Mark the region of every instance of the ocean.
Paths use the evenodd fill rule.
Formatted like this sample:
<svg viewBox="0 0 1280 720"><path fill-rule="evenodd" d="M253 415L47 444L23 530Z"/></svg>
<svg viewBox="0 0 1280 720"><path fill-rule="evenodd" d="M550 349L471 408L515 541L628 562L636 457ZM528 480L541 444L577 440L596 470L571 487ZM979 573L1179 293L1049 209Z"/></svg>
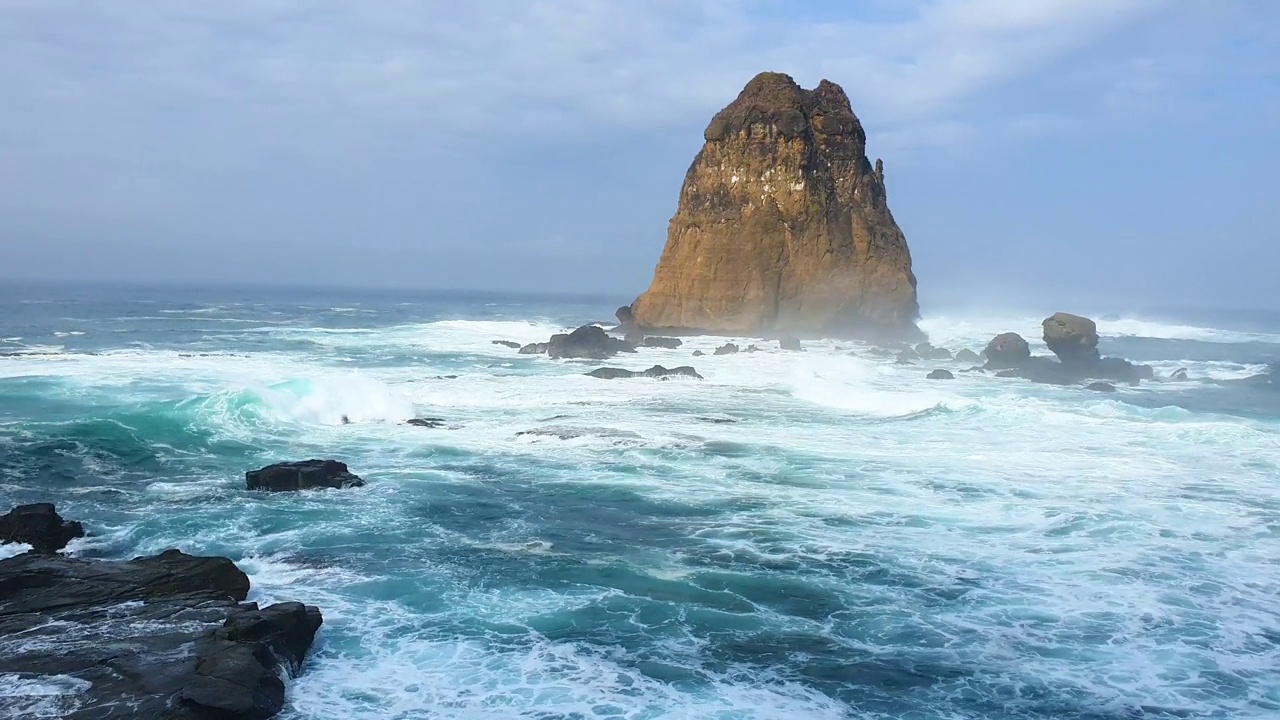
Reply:
<svg viewBox="0 0 1280 720"><path fill-rule="evenodd" d="M1152 364L1161 379L1185 367L1186 382L1153 382L1107 394L963 372L965 362L896 364L853 342L808 341L798 354L754 338L762 353L699 357L725 339L693 336L679 350L647 349L598 364L525 356L491 341L535 342L587 321L611 321L620 299L346 291L6 287L0 290L0 507L48 500L91 533L69 547L80 558L127 558L172 548L233 558L253 580L252 601L298 600L321 607L325 620L303 674L290 682L285 720L781 718L1008 719L1280 718L1280 387L1255 379L1280 359L1280 316L1108 317L1099 322L1103 353ZM270 494L246 492L243 473L271 462L314 457L342 459L369 484L354 490ZM1020 331L1043 354L1038 321L1059 307L1017 313L927 313L922 324L936 346L980 351L997 332ZM583 374L600 365L641 368L693 364L705 378L599 380ZM46 692L45 708L73 707L75 686L5 684L0 694ZM442 417L440 429L403 425L413 417ZM951 382L924 379L935 366L955 372Z"/></svg>

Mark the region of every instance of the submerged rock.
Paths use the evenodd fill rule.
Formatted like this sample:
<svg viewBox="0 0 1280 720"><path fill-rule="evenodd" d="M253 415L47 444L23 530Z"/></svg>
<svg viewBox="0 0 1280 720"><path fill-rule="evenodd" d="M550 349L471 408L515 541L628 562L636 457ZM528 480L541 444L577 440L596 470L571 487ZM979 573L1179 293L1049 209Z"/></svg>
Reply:
<svg viewBox="0 0 1280 720"><path fill-rule="evenodd" d="M722 355L735 354L739 352L739 346L733 343L727 343L715 349L712 355Z"/></svg>
<svg viewBox="0 0 1280 720"><path fill-rule="evenodd" d="M290 602L263 607L244 601L250 587L248 577L226 558L193 556L171 549L159 555L124 561L85 561L59 555L26 554L0 561L0 675L37 679L60 677L83 684L80 692L39 699L57 704L57 717L108 720L143 718L162 720L258 720L274 716L284 707L285 685L281 672L297 675L323 619L318 608ZM11 717L37 699L16 688L0 695L0 716Z"/></svg>
<svg viewBox="0 0 1280 720"><path fill-rule="evenodd" d="M1092 391L1108 393L1113 393L1117 391L1116 387L1112 383L1101 381L1097 381L1086 386L1086 389Z"/></svg>
<svg viewBox="0 0 1280 720"><path fill-rule="evenodd" d="M927 379L936 380L949 380L954 379L954 375L946 369L936 369L927 374Z"/></svg>
<svg viewBox="0 0 1280 720"><path fill-rule="evenodd" d="M791 336L787 336L779 339L779 347L781 350L792 351L802 351L803 347L799 339Z"/></svg>
<svg viewBox="0 0 1280 720"><path fill-rule="evenodd" d="M278 463L246 473L246 484L248 490L291 491L318 488L341 489L364 486L364 482L359 476L350 473L346 464L335 460L312 459L307 461Z"/></svg>
<svg viewBox="0 0 1280 720"><path fill-rule="evenodd" d="M664 337L651 336L644 337L640 344L642 347L673 349L679 348L683 343L680 339L676 338Z"/></svg>
<svg viewBox="0 0 1280 720"><path fill-rule="evenodd" d="M705 355L705 353L701 350L696 350L691 354L695 357L700 357Z"/></svg>
<svg viewBox="0 0 1280 720"><path fill-rule="evenodd" d="M1185 381L1189 379L1187 368L1180 368L1172 372L1169 379L1173 381Z"/></svg>
<svg viewBox="0 0 1280 720"><path fill-rule="evenodd" d="M57 512L54 505L49 502L17 506L0 518L0 544L9 543L21 543L30 545L34 551L42 553L54 553L62 549L73 539L84 536L84 530L80 522L64 520Z"/></svg>
<svg viewBox="0 0 1280 720"><path fill-rule="evenodd" d="M866 157L866 135L843 89L825 79L812 90L801 89L789 75L762 72L749 82L735 100L714 116L704 132L705 143L687 172L665 246L648 290L631 305L636 325L646 328L680 328L727 334L779 332L831 336L918 338L916 282L906 241L886 202L883 163Z"/></svg>
<svg viewBox="0 0 1280 720"><path fill-rule="evenodd" d="M491 344L502 346L513 349L518 349L522 347L520 343L504 340L493 340Z"/></svg>
<svg viewBox="0 0 1280 720"><path fill-rule="evenodd" d="M643 371L631 371L626 369L605 367L590 371L587 375L602 379L623 379L639 377L657 378L666 379L671 376L686 376L698 379L704 379L692 366L681 366L670 369L660 365L655 365Z"/></svg>
<svg viewBox="0 0 1280 720"><path fill-rule="evenodd" d="M428 418L412 418L405 421L405 424L413 426L428 428L439 428L444 426L445 420L442 418L426 417Z"/></svg>

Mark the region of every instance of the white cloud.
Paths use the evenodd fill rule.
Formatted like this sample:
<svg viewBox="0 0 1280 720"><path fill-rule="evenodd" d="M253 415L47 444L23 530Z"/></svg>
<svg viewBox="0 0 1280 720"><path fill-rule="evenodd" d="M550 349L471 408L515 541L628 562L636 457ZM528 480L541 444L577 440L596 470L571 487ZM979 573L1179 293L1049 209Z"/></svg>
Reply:
<svg viewBox="0 0 1280 720"><path fill-rule="evenodd" d="M150 147L183 147L190 162L219 163L241 148L260 154L263 148L361 148L412 133L424 143L458 136L599 135L700 124L760 69L786 70L808 85L825 76L845 85L865 121L904 147L916 132L927 146L942 128L981 125L984 97L1077 55L1090 64L1089 50L1106 35L1187 7L1169 0L942 0L895 6L895 17L857 16L854 2L845 16L800 18L784 0L764 4L742 0L527 0L475 0L447 5L416 0L362 2L299 0L222 0L216 3L12 0L0 6L0 92L9 99L0 110L0 144L48 153L81 136L87 152L145 151ZM1099 101L1141 90L1142 66L1121 58L1106 71L1123 73L1095 91ZM1009 115L1053 114L1052 108L1002 108Z"/></svg>

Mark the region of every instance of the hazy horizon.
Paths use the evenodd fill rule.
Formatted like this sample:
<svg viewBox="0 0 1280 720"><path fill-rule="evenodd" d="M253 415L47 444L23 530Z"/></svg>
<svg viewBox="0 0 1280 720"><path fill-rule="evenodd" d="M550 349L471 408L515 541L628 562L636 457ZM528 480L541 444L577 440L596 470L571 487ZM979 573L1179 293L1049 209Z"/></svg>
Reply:
<svg viewBox="0 0 1280 720"><path fill-rule="evenodd" d="M481 1L440 16L408 1L362 7L282 1L265 6L244 2L180 8L151 3L85 9L64 3L15 3L0 8L0 57L11 70L0 82L10 102L0 109L0 279L11 282L237 285L551 292L633 298L649 284L682 179L709 119L759 70L786 71L808 88L824 77L843 85L869 134L868 155L884 160L890 207L910 243L923 312L959 305L1081 304L1276 307L1270 272L1277 265L1280 184L1270 164L1280 153L1280 6L1253 2L1176 3L1147 0L1023 3L1001 0L870 3L855 12L836 2L811 3L802 13L781 3L716 2L693 8L655 0L626 5L570 0L523 5Z"/></svg>

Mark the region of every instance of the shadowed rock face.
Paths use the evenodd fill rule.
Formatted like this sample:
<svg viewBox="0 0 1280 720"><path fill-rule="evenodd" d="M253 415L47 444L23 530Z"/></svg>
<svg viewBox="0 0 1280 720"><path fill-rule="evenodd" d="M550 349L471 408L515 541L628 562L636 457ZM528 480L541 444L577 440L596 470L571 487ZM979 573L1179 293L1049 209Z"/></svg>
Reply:
<svg viewBox="0 0 1280 720"><path fill-rule="evenodd" d="M70 540L84 536L84 531L80 522L66 521L56 512L55 506L46 502L16 507L8 513L0 517L0 544L12 542L29 544L36 552L49 553L56 552L64 548Z"/></svg>
<svg viewBox="0 0 1280 720"><path fill-rule="evenodd" d="M906 241L887 207L882 162L870 163L865 154L866 136L842 88L824 79L814 90L802 90L788 75L764 72L750 81L739 97L715 116L704 132L705 143L688 170L651 287L630 306L635 325L646 329L693 330L730 334L787 333L803 337L821 335L918 341L916 282Z"/></svg>
<svg viewBox="0 0 1280 720"><path fill-rule="evenodd" d="M227 558L191 556L171 549L159 555L126 561L86 561L55 554L28 553L0 561L0 674L16 680L47 681L54 677L76 685L81 691L44 700L57 703L57 717L73 720L124 720L131 717L164 720L261 720L279 713L285 701L285 683L281 671L296 675L322 621L319 609L298 603L280 603L264 608L244 601L250 587L249 578ZM17 690L0 694L0 717L23 717L18 711L33 699Z"/></svg>

